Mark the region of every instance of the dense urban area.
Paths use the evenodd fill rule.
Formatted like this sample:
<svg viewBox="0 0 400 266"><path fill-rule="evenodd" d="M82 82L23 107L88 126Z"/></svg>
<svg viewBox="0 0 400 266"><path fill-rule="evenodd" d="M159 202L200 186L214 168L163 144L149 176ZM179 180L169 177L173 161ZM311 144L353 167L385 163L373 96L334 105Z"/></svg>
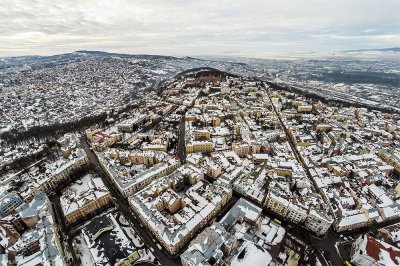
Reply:
<svg viewBox="0 0 400 266"><path fill-rule="evenodd" d="M102 265L181 265L185 266L204 265L400 265L400 82L399 63L395 61L384 62L348 60L300 60L274 61L249 59L239 62L237 58L227 61L205 59L139 55L135 56L84 51L49 57L0 58L0 265Z"/></svg>

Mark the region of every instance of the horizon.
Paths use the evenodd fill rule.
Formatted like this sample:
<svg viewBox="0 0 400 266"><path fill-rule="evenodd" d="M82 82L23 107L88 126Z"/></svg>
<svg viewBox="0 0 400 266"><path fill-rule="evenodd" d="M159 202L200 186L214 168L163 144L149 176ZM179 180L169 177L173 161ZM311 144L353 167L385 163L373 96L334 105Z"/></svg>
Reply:
<svg viewBox="0 0 400 266"><path fill-rule="evenodd" d="M43 56L67 53L78 50L96 50L130 54L151 54L175 56L225 56L232 57L265 58L271 56L301 53L316 53L327 54L339 51L393 47L398 47L400 43L400 23L397 17L397 12L400 8L400 2L391 0L380 1L374 0L366 2L361 0L328 2L319 0L305 1L264 1L258 0L251 3L239 0L214 2L210 1L192 2L177 0L166 2L157 0L145 1L139 0L135 1L117 0L112 3L104 1L62 1L34 0L28 5L22 1L3 0L0 4L0 57L35 55Z"/></svg>
<svg viewBox="0 0 400 266"><path fill-rule="evenodd" d="M140 53L128 53L111 51L99 50L84 50L66 51L61 53L49 54L33 54L19 55L1 56L0 54L0 59L3 58L34 57L48 57L68 54L79 53L101 53L104 55L117 55L140 56L140 55L147 56L176 57L174 58L190 58L202 60L214 60L219 61L225 58L228 59L249 59L272 60L276 60L307 59L311 59L315 57L320 58L339 55L339 56L345 53L351 53L372 52L376 53L387 52L393 53L394 52L400 52L400 46L398 47L385 47L373 49L355 49L349 50L333 51L329 53L315 52L301 52L279 53L270 53L269 56L261 57L234 55L207 54L197 55L176 55L162 54ZM377 56L381 56L383 54L377 54ZM374 57L374 54L371 55ZM395 50L397 51L390 51Z"/></svg>

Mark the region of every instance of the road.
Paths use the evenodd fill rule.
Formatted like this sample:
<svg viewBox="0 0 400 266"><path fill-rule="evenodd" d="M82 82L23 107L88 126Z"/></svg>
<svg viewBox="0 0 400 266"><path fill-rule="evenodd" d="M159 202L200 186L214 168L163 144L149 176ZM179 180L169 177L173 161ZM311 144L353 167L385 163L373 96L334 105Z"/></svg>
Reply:
<svg viewBox="0 0 400 266"><path fill-rule="evenodd" d="M269 217L273 218L277 218L282 221L283 221L282 225L288 233L304 242L306 244L311 247L315 250L317 256L324 265L330 265L324 261L329 260L331 263L331 265L342 265L343 261L341 257L336 252L335 244L339 239L338 235L333 232L329 231L327 235L323 238L318 238L314 236L307 230L301 226L286 220L282 217L272 212L268 209L262 205L255 202L252 199L235 192L234 193L235 196L244 198L259 207L263 209L263 214Z"/></svg>
<svg viewBox="0 0 400 266"><path fill-rule="evenodd" d="M319 257L322 256L328 261L330 265L343 265L345 259L349 258L341 258L340 254L338 254L335 245L336 243L341 241L339 235L350 236L355 238L362 234L378 230L378 229L395 223L400 221L400 219L395 219L395 220L384 222L385 223L374 224L369 227L356 230L338 233L333 231L332 227L323 238L319 238L311 234L311 233L301 226L295 224L291 224L288 228L288 232L292 234L302 240L306 243L310 245L319 253ZM316 183L302 157L298 151L295 144L291 138L287 128L283 122L281 118L280 112L278 112L275 106L272 102L268 93L269 99L276 114L284 130L289 142L290 146L294 153L296 158L302 165L305 170L308 177L313 183L315 188L317 187ZM322 263L328 264L326 261Z"/></svg>
<svg viewBox="0 0 400 266"><path fill-rule="evenodd" d="M327 261L329 261L331 265L343 265L343 260L340 256L336 251L335 243L340 239L337 234L330 230L328 232L323 238L319 238L315 236L310 232L306 229L299 225L291 224L288 228L288 232L297 237L306 243L312 246L316 251L319 258L324 260L320 262L327 264ZM269 99L275 113L276 113L282 127L287 137L292 150L298 162L301 163L309 179L313 181L314 187L317 187L314 179L313 179L311 174L301 155L299 153L292 139L286 126L282 121L280 112L278 112L270 97L269 93L267 93Z"/></svg>
<svg viewBox="0 0 400 266"><path fill-rule="evenodd" d="M69 227L66 221L60 202L59 196L54 194L48 196L55 221L58 226L60 237L60 241L63 247L65 258L68 264L72 266L76 266L80 265L80 261L77 257L74 249L72 243L73 238Z"/></svg>
<svg viewBox="0 0 400 266"><path fill-rule="evenodd" d="M174 257L170 256L163 251L158 249L157 245L153 241L153 236L142 226L141 222L131 211L128 200L123 196L106 175L102 169L95 153L91 150L89 145L83 137L81 140L81 146L85 151L89 158L89 162L92 167L95 171L102 179L104 183L107 187L113 197L116 199L118 211L122 213L133 225L135 230L140 236L148 246L154 249L154 254L162 265L179 265L179 259Z"/></svg>
<svg viewBox="0 0 400 266"><path fill-rule="evenodd" d="M186 163L185 141L185 116L183 113L179 126L179 138L177 150L181 165Z"/></svg>

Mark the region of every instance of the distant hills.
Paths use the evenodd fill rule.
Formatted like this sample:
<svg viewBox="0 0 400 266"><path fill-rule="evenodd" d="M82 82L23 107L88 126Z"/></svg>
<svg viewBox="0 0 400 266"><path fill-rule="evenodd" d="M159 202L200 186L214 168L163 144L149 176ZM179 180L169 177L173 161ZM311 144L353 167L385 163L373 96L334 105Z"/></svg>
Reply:
<svg viewBox="0 0 400 266"><path fill-rule="evenodd" d="M400 52L400 47L391 47L393 48L388 48L372 49L364 49L350 50L346 50L343 52L367 52L371 51L382 52Z"/></svg>
<svg viewBox="0 0 400 266"><path fill-rule="evenodd" d="M96 51L82 50L78 50L74 52L77 53L87 54L96 55L112 55L116 53L112 53L103 51Z"/></svg>

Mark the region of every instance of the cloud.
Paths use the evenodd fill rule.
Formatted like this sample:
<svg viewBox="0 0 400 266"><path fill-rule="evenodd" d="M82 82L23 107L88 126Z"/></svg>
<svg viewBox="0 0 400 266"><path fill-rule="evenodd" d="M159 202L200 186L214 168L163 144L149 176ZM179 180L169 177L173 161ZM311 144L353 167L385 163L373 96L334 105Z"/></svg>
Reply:
<svg viewBox="0 0 400 266"><path fill-rule="evenodd" d="M400 8L400 0L340 0L334 1L312 0L262 0L252 1L236 0L204 1L164 0L117 0L111 1L79 0L1 0L0 5L0 56L35 54L53 54L73 51L79 49L91 49L118 52L181 55L225 54L262 57L271 52L285 52L330 51L343 49L376 48L398 46L400 34L400 23L397 12Z"/></svg>

